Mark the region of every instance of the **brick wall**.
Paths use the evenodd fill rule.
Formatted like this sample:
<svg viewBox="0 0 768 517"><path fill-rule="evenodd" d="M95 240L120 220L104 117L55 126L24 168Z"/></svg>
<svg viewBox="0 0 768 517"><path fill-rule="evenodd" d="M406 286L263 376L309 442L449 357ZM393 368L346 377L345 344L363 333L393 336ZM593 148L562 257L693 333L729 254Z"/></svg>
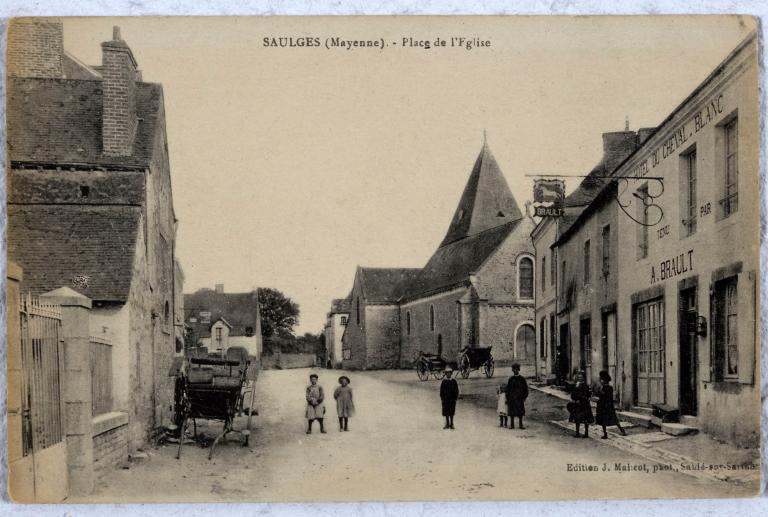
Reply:
<svg viewBox="0 0 768 517"><path fill-rule="evenodd" d="M535 226L534 221L525 216L502 244L486 261L477 273L476 288L481 299L486 299L490 302L514 302L518 300L517 271L517 260L521 254L530 255L533 259L535 251L530 235ZM535 271L535 276L539 272Z"/></svg>
<svg viewBox="0 0 768 517"><path fill-rule="evenodd" d="M96 205L103 204L128 204L141 205L144 199L144 171L55 170L21 169L12 169L12 179L9 183L8 202L13 203L71 203Z"/></svg>
<svg viewBox="0 0 768 517"><path fill-rule="evenodd" d="M48 78L60 78L63 74L62 58L63 52L63 28L61 22L44 19L32 19L28 18L14 20L9 24L7 48L7 68L9 76Z"/></svg>
<svg viewBox="0 0 768 517"><path fill-rule="evenodd" d="M128 436L127 413L110 413L96 418L93 422L93 446L94 474L98 476L118 466L128 459Z"/></svg>
<svg viewBox="0 0 768 517"><path fill-rule="evenodd" d="M517 337L516 332L520 324L530 322L534 326L534 307L517 305L496 305L492 304L487 307L485 319L481 328L481 341L484 346L493 346L492 353L497 364L508 365L517 362L523 365L534 365L536 346L535 341L529 348L528 354L521 343L517 343L517 353L513 354Z"/></svg>
<svg viewBox="0 0 768 517"><path fill-rule="evenodd" d="M102 56L103 118L102 129L103 153L110 156L127 156L131 155L137 125L136 108L136 88L135 84L137 77L136 62L129 47L122 40L115 39L102 44Z"/></svg>

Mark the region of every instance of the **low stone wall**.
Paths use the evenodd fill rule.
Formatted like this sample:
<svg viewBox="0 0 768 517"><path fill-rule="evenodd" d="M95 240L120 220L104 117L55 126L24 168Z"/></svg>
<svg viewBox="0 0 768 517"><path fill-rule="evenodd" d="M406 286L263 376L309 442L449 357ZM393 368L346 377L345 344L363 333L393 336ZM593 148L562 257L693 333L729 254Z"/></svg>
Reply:
<svg viewBox="0 0 768 517"><path fill-rule="evenodd" d="M266 355L262 355L261 362L262 369L282 369L303 368L315 366L316 357L315 354L307 353L281 353L283 354Z"/></svg>
<svg viewBox="0 0 768 517"><path fill-rule="evenodd" d="M96 417L92 419L94 472L98 473L118 466L128 458L128 414L121 412L111 412Z"/></svg>

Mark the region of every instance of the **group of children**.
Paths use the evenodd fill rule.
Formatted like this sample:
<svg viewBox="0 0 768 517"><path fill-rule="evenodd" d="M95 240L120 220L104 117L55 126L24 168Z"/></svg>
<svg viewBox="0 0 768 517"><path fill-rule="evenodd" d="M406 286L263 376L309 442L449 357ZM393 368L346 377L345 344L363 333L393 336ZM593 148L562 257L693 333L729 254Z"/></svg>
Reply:
<svg viewBox="0 0 768 517"><path fill-rule="evenodd" d="M576 429L575 437L587 438L589 434L589 425L595 423L602 426L603 433L602 439L608 438L606 427L616 425L622 435L627 435L619 422L614 405L613 389L610 384L611 378L607 371L600 371L599 376L599 384L592 388L586 384L584 372L578 372L577 381L571 390L571 401L566 407L569 413L569 422L575 423ZM502 383L497 389L497 408L500 427L515 429L514 418L518 419L519 429L524 429L525 402L529 393L527 383L524 377L520 375L520 365L516 363L512 365L512 374L507 383ZM318 420L321 433L326 433L324 426L325 409L323 388L317 384L318 376L313 373L310 377L310 384L306 389L306 417L308 421L307 434L311 434L313 421ZM453 419L459 394L458 382L452 378L452 369L446 368L445 377L441 384L440 391L442 414L445 418L444 429L454 429ZM333 396L336 402L340 431L348 431L348 421L355 411L349 377L343 375L338 379L340 386L335 389ZM591 400L596 397L596 416L593 416ZM580 433L580 426L584 425L584 434Z"/></svg>
<svg viewBox="0 0 768 517"><path fill-rule="evenodd" d="M610 384L611 378L607 371L600 371L599 376L599 384L592 388L585 383L585 376L583 372L577 373L577 382L571 391L572 402L568 403L566 407L569 413L569 422L575 423L576 429L575 437L589 438L589 424L594 423L601 425L603 432L602 439L608 439L607 427L616 425L622 435L627 435L620 423L616 413L614 402L613 389ZM506 427L509 418L509 428L514 429L514 417L519 418L519 429L525 429L522 418L525 414L525 401L528 395L527 383L523 377L519 375L520 366L514 363L512 376L506 384L501 384L497 389L497 409L499 417L499 427ZM596 397L596 416L593 416L591 403L592 397ZM584 425L584 435L580 434L580 426Z"/></svg>

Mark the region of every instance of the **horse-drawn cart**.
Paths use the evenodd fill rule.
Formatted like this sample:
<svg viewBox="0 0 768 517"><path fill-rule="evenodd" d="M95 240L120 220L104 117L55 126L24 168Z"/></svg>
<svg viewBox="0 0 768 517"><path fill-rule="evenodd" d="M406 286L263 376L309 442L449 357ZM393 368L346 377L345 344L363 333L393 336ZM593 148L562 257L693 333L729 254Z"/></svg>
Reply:
<svg viewBox="0 0 768 517"><path fill-rule="evenodd" d="M193 424L195 437L197 433L197 419L218 420L224 423L222 432L216 436L210 448L209 459L211 459L215 448L221 439L233 432L245 436L244 445L248 445L254 394L253 383L255 376L251 372L250 361L246 350L238 347L232 347L227 352L226 358L214 357L186 357L176 384L175 396L176 420L179 424L179 444L177 454L178 460L190 420ZM246 430L238 430L233 428L234 417L243 411L244 399L249 396Z"/></svg>
<svg viewBox="0 0 768 517"><path fill-rule="evenodd" d="M440 355L421 352L420 351L415 366L418 378L422 381L427 381L431 375L434 379L439 380L445 376L445 369L448 364Z"/></svg>
<svg viewBox="0 0 768 517"><path fill-rule="evenodd" d="M492 346L487 347L465 347L459 352L458 367L462 378L468 378L472 370L482 369L487 378L492 378L495 369L493 357L491 353Z"/></svg>

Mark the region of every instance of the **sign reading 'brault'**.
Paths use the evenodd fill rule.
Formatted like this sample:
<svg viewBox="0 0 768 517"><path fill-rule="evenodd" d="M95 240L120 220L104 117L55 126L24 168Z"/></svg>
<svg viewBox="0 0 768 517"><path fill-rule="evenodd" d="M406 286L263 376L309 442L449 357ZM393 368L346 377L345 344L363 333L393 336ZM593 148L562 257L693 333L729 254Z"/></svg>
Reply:
<svg viewBox="0 0 768 517"><path fill-rule="evenodd" d="M565 184L563 180L555 179L538 179L534 181L534 201L533 206L535 210L535 215L541 217L560 217L564 214Z"/></svg>
<svg viewBox="0 0 768 517"><path fill-rule="evenodd" d="M693 270L693 250L689 250L670 259L662 260L659 264L659 269L657 273L656 266L651 266L650 284L654 284L658 281L663 281Z"/></svg>

